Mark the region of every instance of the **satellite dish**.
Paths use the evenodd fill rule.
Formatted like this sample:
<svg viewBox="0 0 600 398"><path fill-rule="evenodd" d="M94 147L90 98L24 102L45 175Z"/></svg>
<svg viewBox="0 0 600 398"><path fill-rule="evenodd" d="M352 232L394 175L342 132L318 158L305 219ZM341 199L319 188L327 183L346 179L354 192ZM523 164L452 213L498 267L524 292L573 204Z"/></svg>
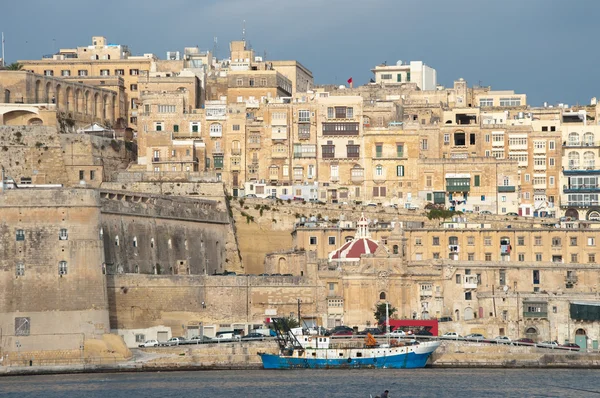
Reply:
<svg viewBox="0 0 600 398"><path fill-rule="evenodd" d="M509 289L510 288L506 285L505 284L503 288L504 292L507 292Z"/></svg>

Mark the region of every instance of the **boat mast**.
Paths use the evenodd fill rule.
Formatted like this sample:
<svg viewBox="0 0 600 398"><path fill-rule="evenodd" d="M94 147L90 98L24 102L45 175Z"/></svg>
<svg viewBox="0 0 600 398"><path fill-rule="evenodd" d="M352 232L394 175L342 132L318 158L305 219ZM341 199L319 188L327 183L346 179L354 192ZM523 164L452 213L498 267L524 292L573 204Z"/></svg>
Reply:
<svg viewBox="0 0 600 398"><path fill-rule="evenodd" d="M389 346L390 338L390 334L389 336L390 331L389 320L389 302L386 301L386 328L387 342Z"/></svg>

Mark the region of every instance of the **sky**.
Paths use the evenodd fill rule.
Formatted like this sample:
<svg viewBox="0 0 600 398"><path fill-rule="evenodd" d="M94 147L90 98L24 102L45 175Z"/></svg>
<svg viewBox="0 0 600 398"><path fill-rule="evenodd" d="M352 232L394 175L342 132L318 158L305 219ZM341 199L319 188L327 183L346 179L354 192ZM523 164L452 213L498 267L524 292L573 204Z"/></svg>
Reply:
<svg viewBox="0 0 600 398"><path fill-rule="evenodd" d="M18 1L0 0L0 29L5 35L6 62L37 59L62 49L91 44L91 36L105 36L110 43L127 44L134 55L153 53L164 59L167 51L183 51L184 47L198 46L202 50L213 50L213 37L218 37L217 57L228 56L228 42L242 39L242 28L245 20L246 39L258 55L267 55L267 59L296 59L311 70L317 84L343 84L352 76L355 85L367 83L372 76L371 68L384 62L419 60L436 69L439 83L448 87L461 76L471 85L491 86L494 90L510 90L527 94L529 104L538 106L544 103L588 104L591 98L600 95L600 81L596 74L600 61L598 48L600 5L598 0L251 0L36 0Z"/></svg>

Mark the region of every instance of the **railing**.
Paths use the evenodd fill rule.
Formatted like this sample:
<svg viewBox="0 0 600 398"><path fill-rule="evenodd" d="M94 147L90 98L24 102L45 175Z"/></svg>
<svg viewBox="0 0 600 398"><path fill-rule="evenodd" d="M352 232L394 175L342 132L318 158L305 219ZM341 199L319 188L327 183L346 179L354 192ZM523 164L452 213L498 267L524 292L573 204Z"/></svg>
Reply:
<svg viewBox="0 0 600 398"><path fill-rule="evenodd" d="M498 192L514 192L516 191L515 186L498 186Z"/></svg>
<svg viewBox="0 0 600 398"><path fill-rule="evenodd" d="M563 186L563 189L564 193L568 193L587 192L600 192L600 186Z"/></svg>
<svg viewBox="0 0 600 398"><path fill-rule="evenodd" d="M524 317L529 318L547 318L548 313L546 312L532 312L524 311L523 314Z"/></svg>

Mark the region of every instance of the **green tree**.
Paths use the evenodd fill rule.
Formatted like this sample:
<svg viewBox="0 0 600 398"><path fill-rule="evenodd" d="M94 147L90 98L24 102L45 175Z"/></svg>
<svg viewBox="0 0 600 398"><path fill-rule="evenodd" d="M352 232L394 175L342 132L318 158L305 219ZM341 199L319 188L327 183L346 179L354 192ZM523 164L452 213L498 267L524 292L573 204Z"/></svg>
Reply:
<svg viewBox="0 0 600 398"><path fill-rule="evenodd" d="M8 65L5 65L4 68L5 70L9 70L18 71L23 69L23 64L17 63L19 62L15 62Z"/></svg>
<svg viewBox="0 0 600 398"><path fill-rule="evenodd" d="M374 316L378 324L381 324L385 322L386 318L386 303L380 303L376 305L376 310L375 308ZM395 308L391 305L389 305L389 317L391 318L393 314L397 312L397 309Z"/></svg>
<svg viewBox="0 0 600 398"><path fill-rule="evenodd" d="M287 325L287 326L289 329L296 328L300 326L298 321L296 318L290 317L285 317L280 319L282 326Z"/></svg>

